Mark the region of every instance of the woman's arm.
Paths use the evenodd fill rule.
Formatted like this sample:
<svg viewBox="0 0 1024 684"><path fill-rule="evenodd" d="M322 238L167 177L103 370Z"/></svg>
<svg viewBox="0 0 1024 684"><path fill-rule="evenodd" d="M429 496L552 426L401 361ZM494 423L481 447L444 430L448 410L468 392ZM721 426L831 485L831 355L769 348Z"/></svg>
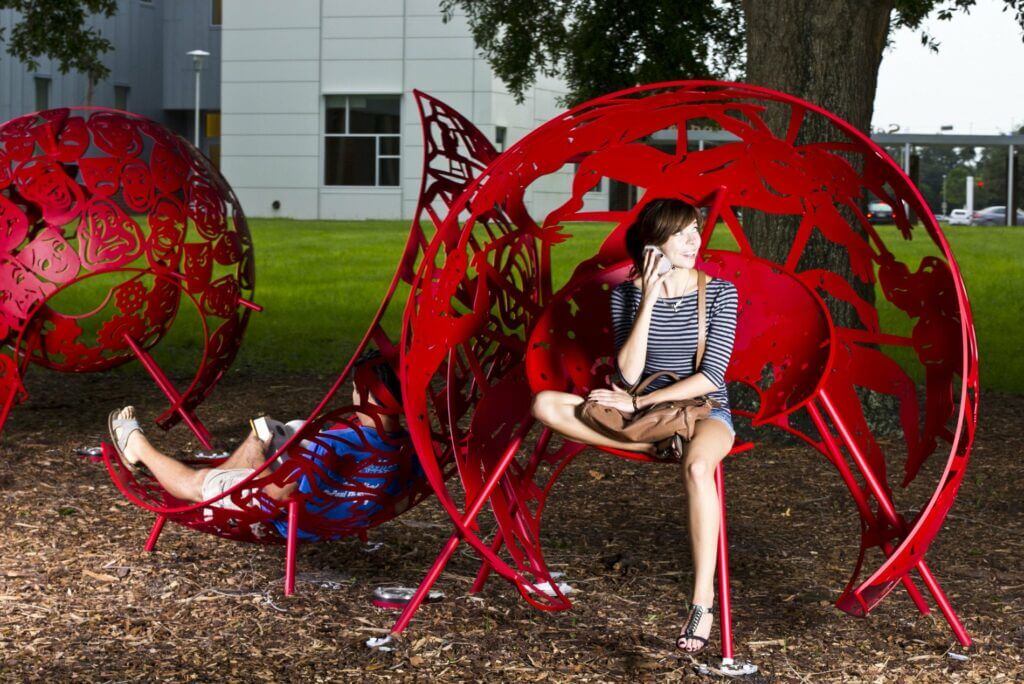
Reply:
<svg viewBox="0 0 1024 684"><path fill-rule="evenodd" d="M636 317L632 323L632 327L626 340L618 351L616 359L620 373L625 381L632 386L639 382L646 362L648 337L654 306L663 282L671 270L659 275L657 272L659 259L666 257L649 251L645 254L641 301Z"/></svg>
<svg viewBox="0 0 1024 684"><path fill-rule="evenodd" d="M705 395L719 388L700 372L662 388L636 398L637 409L642 409L661 402L676 401L693 398Z"/></svg>

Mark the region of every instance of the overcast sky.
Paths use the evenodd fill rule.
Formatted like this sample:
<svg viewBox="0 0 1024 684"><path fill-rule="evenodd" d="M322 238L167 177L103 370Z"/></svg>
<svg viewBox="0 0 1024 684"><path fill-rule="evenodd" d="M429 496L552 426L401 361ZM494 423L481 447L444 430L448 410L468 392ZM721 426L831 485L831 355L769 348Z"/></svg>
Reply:
<svg viewBox="0 0 1024 684"><path fill-rule="evenodd" d="M1024 124L1024 43L1021 39L1022 28L1017 25L1011 12L1001 12L1002 0L980 0L970 15L956 14L951 21L928 20L925 28L940 44L939 53L932 53L920 43L920 31L901 30L893 34L892 46L885 52L881 65L872 127L888 130L891 124L899 124L902 132L937 133L942 125L953 124L955 133L1007 133L1012 123L1019 127Z"/></svg>

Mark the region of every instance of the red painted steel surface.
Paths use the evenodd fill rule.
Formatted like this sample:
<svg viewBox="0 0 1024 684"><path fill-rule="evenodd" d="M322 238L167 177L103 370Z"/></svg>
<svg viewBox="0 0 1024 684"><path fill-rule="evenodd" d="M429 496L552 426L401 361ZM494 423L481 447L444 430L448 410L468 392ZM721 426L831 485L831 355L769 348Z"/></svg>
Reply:
<svg viewBox="0 0 1024 684"><path fill-rule="evenodd" d="M107 109L64 108L25 115L0 125L0 333L6 353L0 356L0 429L12 405L27 396L20 380L29 362L64 372L102 371L135 359L138 351L153 349L176 320L183 295L194 303L201 324L195 335L203 338L203 354L192 382L181 394L167 386L173 406L157 420L166 429L184 417L191 425L195 408L208 396L237 353L250 311L242 306L254 287L252 242L240 204L223 177L199 151L161 125L137 115ZM149 371L163 375L153 363Z"/></svg>
<svg viewBox="0 0 1024 684"><path fill-rule="evenodd" d="M612 349L608 303L610 290L629 270L623 235L641 205L656 197L678 197L708 209L700 269L736 284L741 305L736 345L727 380L753 400L754 409L733 409L756 427L774 426L807 441L844 473L856 468L869 486L844 475L862 518L861 555L837 606L863 616L900 582L926 608L908 573L918 571L962 642L970 641L924 562L924 555L954 500L968 460L977 416L977 350L967 295L950 248L918 191L887 155L858 130L814 105L767 89L732 83L681 82L647 86L598 98L544 124L497 158L452 204L420 264L405 311L401 357L405 411L417 454L456 530L421 587L423 595L459 543L466 542L484 558L477 589L490 568L513 582L530 603L547 610L570 606L564 594L546 595L536 585L551 582L539 537L540 516L552 482L582 447L539 429L529 414L531 397L544 388L582 393L605 382ZM608 235L595 255L577 265L567 285L554 291L550 266L580 221L605 223ZM786 218L791 228L778 233L785 257L773 262L751 249L742 221L756 212ZM861 396L871 393L891 399L902 427L902 447L883 445L867 426ZM589 210L586 194L603 179L638 187L640 204L628 211ZM826 240L849 255L853 278L800 265L809 245ZM540 210L544 177L558 172L573 174L572 195ZM893 205L896 231L883 231L868 223L861 207L869 196ZM736 135L737 140L699 150L686 131L711 125ZM489 542L479 537L474 517L489 502L501 532ZM936 484L927 498L912 500L903 488L924 472ZM839 302L852 307L858 322L850 328L835 325L831 310ZM828 141L802 144L801 129L809 125L828 132ZM711 234L722 231L732 238L734 249L708 249ZM454 455L460 479L447 482L443 465ZM401 632L417 607L415 598L393 629ZM903 243L913 241L915 258L903 262ZM886 459L903 461L902 472L893 477ZM526 210L526 197L534 191L535 213ZM879 305L859 293L874 288ZM920 226L909 223L909 212L923 218ZM895 361L912 368L923 387ZM937 451L944 463L927 463Z"/></svg>
<svg viewBox="0 0 1024 684"><path fill-rule="evenodd" d="M348 384L357 378L387 405L393 398L367 366L354 370L355 361L366 348L377 348L382 354L379 361L397 365L397 331L389 331L382 319L397 289L410 283L443 215L467 186L497 154L486 138L461 115L435 99L419 93L418 99L424 130L425 152L420 200L402 258L374 319L343 371L311 413L306 425L276 454L270 455L261 468L219 497L196 504L175 499L146 474L133 475L122 468L112 447L104 445L104 460L115 483L127 498L158 515L146 549L153 548L165 520L230 539L286 545L285 593L295 590L295 545L309 541L295 534L296 528L328 541L354 535L365 538L366 531L395 517L433 493L419 466L410 440L389 439L395 451L375 449L357 434L349 439L366 457L360 460L327 454L314 461L314 447L325 444L323 430L360 427ZM272 501L261 489L268 484L283 486L305 479L318 483L310 493L297 493L287 502ZM436 433L439 457L435 462L445 479L455 468L446 434ZM447 410L448 395L436 390L430 396L439 410ZM353 507L359 510L342 519L330 515L340 507ZM281 534L270 521L288 519L288 534ZM370 407L358 408L363 412L380 424L379 415ZM230 500L233 510L215 505Z"/></svg>

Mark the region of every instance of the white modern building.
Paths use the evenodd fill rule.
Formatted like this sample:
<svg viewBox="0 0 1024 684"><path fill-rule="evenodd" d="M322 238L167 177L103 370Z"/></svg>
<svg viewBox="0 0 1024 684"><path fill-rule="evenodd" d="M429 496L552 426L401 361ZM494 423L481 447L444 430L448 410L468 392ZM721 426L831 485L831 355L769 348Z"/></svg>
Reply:
<svg viewBox="0 0 1024 684"><path fill-rule="evenodd" d="M92 105L131 111L163 123L189 140L194 136L195 81L193 60L186 54L192 50L203 50L210 53L202 67L200 106L201 149L216 162L219 149L216 138L220 91L221 0L118 0L116 14L111 18L91 16L85 22L113 43L113 49L101 58L111 71L109 78L90 87L85 76L76 72L60 73L58 62L45 57L39 59L39 67L34 73L6 52L6 45L0 46L0 122L31 112L67 106ZM14 9L0 10L0 26L7 38L20 17Z"/></svg>
<svg viewBox="0 0 1024 684"><path fill-rule="evenodd" d="M437 0L224 0L221 53L221 170L238 195L248 215L321 219L410 218L415 210L422 166L422 133L412 89L425 91L459 110L496 144L499 151L563 110L557 100L565 93L561 82L543 78L527 93L524 103L517 104L475 49L465 17L457 16L445 24ZM540 183L529 199L535 215L565 201L571 177L568 169ZM596 208L608 208L607 195L591 192L587 198Z"/></svg>

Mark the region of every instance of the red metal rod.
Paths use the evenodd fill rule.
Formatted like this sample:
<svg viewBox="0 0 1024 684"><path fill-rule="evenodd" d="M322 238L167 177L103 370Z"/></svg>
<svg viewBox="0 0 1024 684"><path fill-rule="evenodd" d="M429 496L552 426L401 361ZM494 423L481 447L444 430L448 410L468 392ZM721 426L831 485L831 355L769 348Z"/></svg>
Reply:
<svg viewBox="0 0 1024 684"><path fill-rule="evenodd" d="M820 395L823 404L843 438L876 499L878 499L881 510L889 517L902 533L905 533L905 527L884 490L880 485L850 435L828 398L823 390ZM922 558L916 566L933 598L960 642L965 646L970 645L971 641L958 617L955 613L927 565Z"/></svg>
<svg viewBox="0 0 1024 684"><path fill-rule="evenodd" d="M197 438L205 449L212 450L212 445L208 431L199 419L180 405L181 396L170 381L149 354L138 345L129 335L125 334L123 338L143 366L151 376L161 390L170 401L173 406L177 405L177 412Z"/></svg>
<svg viewBox="0 0 1024 684"><path fill-rule="evenodd" d="M297 499L291 499L288 504L288 529L286 543L286 551L284 587L284 595L289 596L293 595L295 590L295 574L297 543L297 534L299 522L299 510L300 504Z"/></svg>
<svg viewBox="0 0 1024 684"><path fill-rule="evenodd" d="M818 394L823 407L839 433L851 456L865 480L869 489L876 500L886 519L895 525L899 525L900 518L891 501L884 486L877 478L838 411L833 404L823 388Z"/></svg>
<svg viewBox="0 0 1024 684"><path fill-rule="evenodd" d="M412 600L408 603L391 630L393 634L401 633L408 625L413 615L425 598L446 564L462 540L458 530L451 537L419 586ZM504 474L515 455L522 440L520 436L508 446L500 461L463 516L463 526L470 526L489 499L492 492Z"/></svg>
<svg viewBox="0 0 1024 684"><path fill-rule="evenodd" d="M929 591L932 595L941 612L948 622L961 645L966 648L970 646L972 641L959 618L936 580L927 566L922 560L916 567Z"/></svg>
<svg viewBox="0 0 1024 684"><path fill-rule="evenodd" d="M813 402L809 402L806 407L827 449L832 455L832 463L836 467L851 493L862 517L871 527L878 529L880 525L860 485L856 480L831 432L822 415ZM905 575L901 581L915 605L922 614L929 614L931 609L910 576ZM892 555L894 550L890 543L884 542L881 547L887 557ZM903 527L902 522L898 519L890 522L902 533Z"/></svg>
<svg viewBox="0 0 1024 684"><path fill-rule="evenodd" d="M721 635L722 659L733 659L733 639L731 615L731 603L728 543L727 538L723 464L720 462L715 472L715 482L718 493L720 509L720 528L718 541L717 558L719 601L721 625L720 629Z"/></svg>
<svg viewBox="0 0 1024 684"><path fill-rule="evenodd" d="M391 629L391 634L399 634L407 628L415 612L425 599L429 591L436 582L440 574L458 546L461 540L457 533L451 536L422 581L413 597L405 607L397 620Z"/></svg>
<svg viewBox="0 0 1024 684"><path fill-rule="evenodd" d="M158 515L156 518L148 538L144 546L144 550L147 552L152 552L155 548L158 539L166 522L167 518L165 515Z"/></svg>
<svg viewBox="0 0 1024 684"><path fill-rule="evenodd" d="M241 306L257 312L263 312L263 307L249 300L239 297L238 302Z"/></svg>

